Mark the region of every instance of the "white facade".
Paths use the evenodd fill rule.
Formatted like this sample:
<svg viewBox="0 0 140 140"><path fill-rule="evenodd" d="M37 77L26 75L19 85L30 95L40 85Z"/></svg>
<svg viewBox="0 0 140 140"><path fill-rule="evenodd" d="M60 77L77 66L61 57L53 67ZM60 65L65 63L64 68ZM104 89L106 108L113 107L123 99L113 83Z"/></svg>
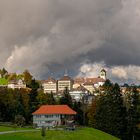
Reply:
<svg viewBox="0 0 140 140"><path fill-rule="evenodd" d="M77 83L74 83L73 85L73 89L79 88L78 87L82 84Z"/></svg>
<svg viewBox="0 0 140 140"><path fill-rule="evenodd" d="M85 84L83 85L85 89L86 88L90 93L93 93L95 90L95 88L93 84Z"/></svg>
<svg viewBox="0 0 140 140"><path fill-rule="evenodd" d="M103 68L100 72L100 78L104 79L105 81L106 79L106 72Z"/></svg>
<svg viewBox="0 0 140 140"><path fill-rule="evenodd" d="M50 81L50 82L43 83L43 87L44 93L52 93L50 92L55 93L57 92L57 83L55 82Z"/></svg>
<svg viewBox="0 0 140 140"><path fill-rule="evenodd" d="M83 96L87 94L87 91L83 92L84 91L78 91L74 90L76 91L70 91L69 94L70 94L72 99L77 101L78 102L82 100Z"/></svg>
<svg viewBox="0 0 140 140"><path fill-rule="evenodd" d="M69 79L69 81L65 80L67 81L60 81L62 80L58 81L58 91L62 91L65 90L66 86L68 89L69 90L73 89L72 88L72 83Z"/></svg>
<svg viewBox="0 0 140 140"><path fill-rule="evenodd" d="M58 125L62 124L61 123L61 115L59 114L51 114L47 115L46 113L46 115L42 114L43 115L33 115L33 123L37 125L37 127L47 126L48 127L52 127Z"/></svg>
<svg viewBox="0 0 140 140"><path fill-rule="evenodd" d="M95 84L94 85L95 88L99 88L99 86L103 86L105 82L99 82Z"/></svg>
<svg viewBox="0 0 140 140"><path fill-rule="evenodd" d="M16 89L25 88L26 88L26 85L21 79L15 82L12 82L8 83L8 88Z"/></svg>

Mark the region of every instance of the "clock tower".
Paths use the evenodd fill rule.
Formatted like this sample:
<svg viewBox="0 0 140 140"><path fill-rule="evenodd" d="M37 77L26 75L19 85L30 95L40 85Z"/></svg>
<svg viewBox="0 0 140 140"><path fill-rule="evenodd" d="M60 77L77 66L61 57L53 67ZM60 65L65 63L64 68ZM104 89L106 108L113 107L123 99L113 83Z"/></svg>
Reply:
<svg viewBox="0 0 140 140"><path fill-rule="evenodd" d="M100 72L100 76L99 77L105 80L106 80L106 70L102 69Z"/></svg>

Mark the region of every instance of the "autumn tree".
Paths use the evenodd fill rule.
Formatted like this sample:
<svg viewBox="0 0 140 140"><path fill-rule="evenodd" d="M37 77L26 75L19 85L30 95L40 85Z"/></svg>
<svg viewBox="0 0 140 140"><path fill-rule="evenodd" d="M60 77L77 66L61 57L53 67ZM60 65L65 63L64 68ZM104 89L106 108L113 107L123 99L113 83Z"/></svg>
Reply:
<svg viewBox="0 0 140 140"><path fill-rule="evenodd" d="M36 101L37 101L39 106L42 105L48 104L47 103L47 98L46 94L43 94L45 93L41 90L39 90L37 96L36 97Z"/></svg>
<svg viewBox="0 0 140 140"><path fill-rule="evenodd" d="M28 87L29 85L30 87L32 80L32 76L28 70L25 70L23 73L24 80Z"/></svg>
<svg viewBox="0 0 140 140"><path fill-rule="evenodd" d="M97 105L97 99L98 101L97 96L96 98L92 100L92 103L88 110L87 116L88 118L88 125L91 127L95 127L95 123L96 121L95 117Z"/></svg>

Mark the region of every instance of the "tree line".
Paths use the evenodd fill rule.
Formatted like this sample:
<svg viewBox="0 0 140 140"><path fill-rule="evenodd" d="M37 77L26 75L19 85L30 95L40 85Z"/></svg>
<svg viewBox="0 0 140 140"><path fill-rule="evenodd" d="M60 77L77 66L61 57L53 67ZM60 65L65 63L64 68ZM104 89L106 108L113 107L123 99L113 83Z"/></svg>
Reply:
<svg viewBox="0 0 140 140"><path fill-rule="evenodd" d="M140 95L136 87L128 87L126 91L126 93L122 94L120 90L120 88L118 84L112 84L108 79L103 86L104 92L102 93L93 100L92 104L87 112L88 124L90 126L98 129L118 137L125 140L131 140L135 139L136 140L140 139Z"/></svg>
<svg viewBox="0 0 140 140"><path fill-rule="evenodd" d="M54 104L66 104L77 112L75 119L78 124L83 125L89 126L103 131L118 137L125 140L133 140L133 139L137 140L140 138L139 133L140 135L140 95L136 87L131 87L127 86L126 93L122 94L120 88L118 84L114 84L107 80L103 86L101 91L99 91L98 95L93 98L92 104L85 104L84 100L80 102L73 101L71 97L67 88L64 91L61 97L58 98L53 95L53 93L48 94L44 94L40 84L37 80L33 79L31 74L27 70L23 74L27 87L26 89L10 89L2 87L0 89L0 121L5 122L11 122L16 123L19 125L28 124L32 124L32 113L42 105L47 104L53 105ZM6 76L6 70L1 71L3 77ZM9 78L14 79L14 76Z"/></svg>

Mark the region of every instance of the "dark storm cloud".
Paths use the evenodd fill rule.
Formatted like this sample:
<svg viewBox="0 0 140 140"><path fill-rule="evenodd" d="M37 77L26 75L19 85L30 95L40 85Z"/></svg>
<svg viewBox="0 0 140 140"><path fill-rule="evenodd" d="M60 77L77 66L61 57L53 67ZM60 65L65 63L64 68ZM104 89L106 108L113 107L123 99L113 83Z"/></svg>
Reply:
<svg viewBox="0 0 140 140"><path fill-rule="evenodd" d="M140 66L139 58L140 46L139 48L140 40L139 38L140 34L139 22L140 24L140 2L137 0L85 0L23 0L25 1L18 0L6 1L0 0L0 51L1 53L0 58L1 60L0 65L1 67L5 66L9 71L14 72L12 71L20 72L28 68L36 77L45 78L52 70L55 76L66 69L65 68L70 70L72 75L76 75L80 72L80 68L88 63L92 64L104 62L106 66L110 67L121 66L126 66L133 65ZM116 70L114 76L118 76Z"/></svg>

